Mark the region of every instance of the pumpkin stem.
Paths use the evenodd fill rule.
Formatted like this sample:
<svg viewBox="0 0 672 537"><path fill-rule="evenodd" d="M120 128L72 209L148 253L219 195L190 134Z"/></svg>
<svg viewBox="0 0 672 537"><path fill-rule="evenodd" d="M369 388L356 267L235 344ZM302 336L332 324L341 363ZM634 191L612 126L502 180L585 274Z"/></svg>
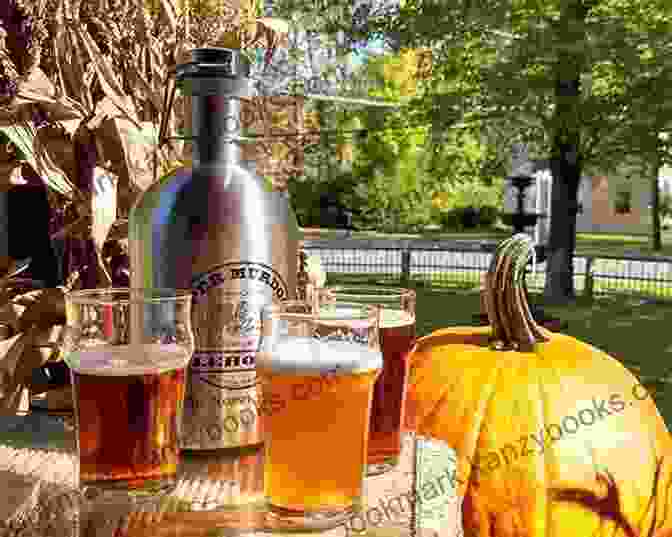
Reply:
<svg viewBox="0 0 672 537"><path fill-rule="evenodd" d="M534 244L530 237L523 233L519 233L501 242L496 251L486 276L485 289L485 302L487 313L493 334L493 341L495 348L506 350L513 349L529 352L535 344L550 340L550 334L534 322L527 299L527 290L525 280L525 268L534 253Z"/></svg>

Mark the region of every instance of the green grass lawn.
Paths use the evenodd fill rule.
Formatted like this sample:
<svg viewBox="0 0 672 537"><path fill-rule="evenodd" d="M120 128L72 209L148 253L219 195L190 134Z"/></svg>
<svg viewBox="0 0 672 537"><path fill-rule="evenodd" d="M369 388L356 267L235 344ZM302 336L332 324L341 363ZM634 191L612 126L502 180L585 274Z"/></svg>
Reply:
<svg viewBox="0 0 672 537"><path fill-rule="evenodd" d="M664 282L629 279L611 279L596 277L593 286L593 292L595 296L618 293L634 296L641 296L651 298L672 299L672 285ZM474 288L480 285L481 272L475 270L452 270L414 277L412 285L429 287L436 289ZM399 274L375 274L365 275L329 272L328 282L343 282L377 284L400 285ZM538 274L534 277L528 276L528 289L535 291L543 290L545 274ZM585 279L582 274L578 273L575 279L575 291L577 295L583 296Z"/></svg>
<svg viewBox="0 0 672 537"><path fill-rule="evenodd" d="M654 252L651 247L651 241L648 235L596 234L578 233L576 253L586 255L590 254L597 255L655 255L672 256L672 231L667 231L662 234L663 250L659 252ZM424 239L463 240L500 240L511 235L510 229L469 230L461 232L436 232L421 234L397 234L381 233L373 231L354 231L350 237L357 239L389 238L394 239L410 239L415 238ZM323 230L320 233L320 238L327 239L342 236L343 231Z"/></svg>
<svg viewBox="0 0 672 537"><path fill-rule="evenodd" d="M652 250L650 237L646 235L591 234L577 234L577 252L582 253L617 255L622 253L658 256L668 256L672 257L672 233L668 232L663 232L662 236L663 248L659 253Z"/></svg>
<svg viewBox="0 0 672 537"><path fill-rule="evenodd" d="M568 323L567 334L598 347L617 359L641 380L654 397L656 403L668 426L672 431L672 333L668 330L672 316L672 301L662 302L619 295L601 296L592 301L580 298L572 305L560 307L543 307L547 313ZM467 326L475 324L473 316L480 312L479 292L469 281L455 282L444 282L443 286L414 286L417 294L416 315L417 335L422 336L441 328L452 326ZM338 275L330 274L328 283L380 283L384 280L378 275L373 278L351 275ZM541 295L531 292L531 302L542 305Z"/></svg>
<svg viewBox="0 0 672 537"><path fill-rule="evenodd" d="M591 302L578 299L575 305L564 307L545 307L545 312L568 322L567 334L598 347L617 359L641 380L654 397L658 407L668 426L672 431L672 334L668 331L672 314L672 303L656 303L623 297L605 297ZM472 316L479 312L479 294L472 289L421 289L417 290L417 332L421 336L443 327L473 325ZM540 297L532 294L530 299L534 302L540 302Z"/></svg>

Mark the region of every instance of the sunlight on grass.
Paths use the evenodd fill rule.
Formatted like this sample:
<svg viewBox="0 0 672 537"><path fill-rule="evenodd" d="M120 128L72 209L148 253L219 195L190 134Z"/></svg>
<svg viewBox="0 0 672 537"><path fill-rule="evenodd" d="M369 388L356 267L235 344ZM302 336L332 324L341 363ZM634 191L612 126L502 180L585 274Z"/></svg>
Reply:
<svg viewBox="0 0 672 537"><path fill-rule="evenodd" d="M672 283L657 281L644 281L628 279L602 278L596 277L594 281L593 293L598 296L606 294L619 293L629 295L640 295L644 297L667 298L672 298ZM477 287L480 283L481 273L474 271L458 271L441 273L423 277L415 277L413 281L424 282L428 285L440 288L449 288L457 286L468 286ZM544 290L545 274L528 275L528 289L538 291ZM582 295L584 291L584 283L585 277L581 275L575 275L575 288L577 295ZM391 280L399 278L391 275L386 278Z"/></svg>
<svg viewBox="0 0 672 537"><path fill-rule="evenodd" d="M649 298L672 299L672 282L660 281L645 281L641 280L594 277L593 294L599 296L614 294L620 294L644 299ZM480 284L482 272L470 269L462 271L455 270L423 275L412 275L411 284L417 286L426 286L438 289L477 288ZM346 282L350 283L365 282L371 284L377 284L400 285L400 277L399 273L356 274L329 272L328 277L330 281ZM529 274L527 280L528 288L532 291L542 291L545 283L545 273ZM581 297L584 293L585 277L581 274L576 274L574 278L576 295Z"/></svg>
<svg viewBox="0 0 672 537"><path fill-rule="evenodd" d="M579 297L574 304L560 307L543 306L542 295L532 292L530 296L531 302L542 306L545 312L568 323L566 333L601 349L617 359L642 381L644 386L652 393L657 405L667 424L672 430L672 333L668 327L672 318L672 302L657 301L642 298L612 295L589 300ZM479 293L471 281L442 282L441 286L425 287L418 282L414 285L417 294L416 315L417 335L424 336L435 330L451 326L468 326L476 324L473 317L480 312ZM381 283L381 276L376 274L373 280L349 275L346 281L353 282ZM330 283L341 282L330 273ZM391 284L399 284L395 278Z"/></svg>
<svg viewBox="0 0 672 537"><path fill-rule="evenodd" d="M651 240L647 235L631 235L609 234L601 234L597 233L593 234L585 233L577 233L577 241L593 241L597 242L601 241L610 242L635 243L647 243Z"/></svg>
<svg viewBox="0 0 672 537"><path fill-rule="evenodd" d="M606 254L617 255L625 253L633 254L639 251L643 255L661 255L672 256L672 233L668 231L662 234L663 250L655 253L651 248L651 239L649 235L631 235L604 233L577 233L576 240L577 252L584 254ZM423 239L455 241L474 240L500 240L512 234L510 228L502 229L482 229L458 231L444 231L440 230L421 233L385 233L373 231L353 231L349 237L356 239ZM319 238L324 239L342 238L345 234L345 230L313 229L307 231L312 235L318 234Z"/></svg>
<svg viewBox="0 0 672 537"><path fill-rule="evenodd" d="M669 321L672 317L672 304L654 303L623 297L606 297L591 301L579 299L575 305L562 307L543 307L546 313L568 322L567 334L600 348L618 360L640 379L645 387L651 392L668 426L672 429L672 334L669 329ZM474 324L472 316L480 311L479 295L475 292L465 293L420 289L418 293L417 310L418 334L425 334L442 327ZM538 304L542 303L540 295L531 294L531 301ZM644 351L642 342L646 342Z"/></svg>

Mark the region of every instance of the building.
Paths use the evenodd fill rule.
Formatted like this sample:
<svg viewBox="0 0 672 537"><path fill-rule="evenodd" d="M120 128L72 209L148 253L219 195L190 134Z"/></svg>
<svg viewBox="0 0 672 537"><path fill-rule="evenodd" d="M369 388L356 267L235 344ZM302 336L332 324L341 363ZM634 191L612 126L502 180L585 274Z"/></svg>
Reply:
<svg viewBox="0 0 672 537"><path fill-rule="evenodd" d="M591 233L646 234L651 232L652 224L650 183L635 166L620 169L618 173L582 176L578 194L579 211L577 215L577 232ZM550 217L552 178L547 160L533 161L531 171L536 180L534 184L526 190L525 212L542 214L536 227L528 229L538 243L546 243L550 229ZM660 195L672 195L672 168L662 167L659 177ZM509 213L515 212L517 208L516 191L507 183L504 199L504 212Z"/></svg>
<svg viewBox="0 0 672 537"><path fill-rule="evenodd" d="M580 198L582 210L577 217L577 230L581 232L636 234L646 234L652 231L652 197L650 180L642 175L641 171L635 167L629 167L607 175L596 175L584 178L581 187ZM672 169L664 167L658 177L661 195L672 194Z"/></svg>

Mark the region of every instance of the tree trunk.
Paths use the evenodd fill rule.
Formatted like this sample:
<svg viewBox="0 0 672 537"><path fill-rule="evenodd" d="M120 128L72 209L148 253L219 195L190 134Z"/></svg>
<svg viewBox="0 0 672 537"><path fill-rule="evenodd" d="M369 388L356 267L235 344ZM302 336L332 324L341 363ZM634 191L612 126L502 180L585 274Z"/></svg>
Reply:
<svg viewBox="0 0 672 537"><path fill-rule="evenodd" d="M551 160L551 169L553 178L552 189L550 233L547 254L546 280L544 292L544 296L547 302L556 303L566 303L574 298L573 267L573 259L576 241L576 215L578 211L578 190L581 174L580 160L577 155L577 149L574 144L560 143L556 140L555 155Z"/></svg>
<svg viewBox="0 0 672 537"><path fill-rule="evenodd" d="M651 204L652 224L652 234L651 238L652 242L652 249L655 251L661 251L662 249L661 226L660 211L660 192L658 179L660 168L660 160L657 146L656 148L656 156L655 156L651 166L651 192L652 200Z"/></svg>
<svg viewBox="0 0 672 537"><path fill-rule="evenodd" d="M566 303L574 299L573 262L576 239L576 216L578 212L578 190L580 182L582 162L580 146L581 119L580 108L581 103L580 80L581 74L585 68L587 59L581 52L582 48L574 46L571 52L569 46L559 54L555 69L555 110L551 170L553 178L552 191L550 234L549 238L544 295L545 301L553 303ZM567 0L564 5L560 18L555 27L556 38L563 42L576 44L586 40L585 22L592 2L584 0Z"/></svg>

